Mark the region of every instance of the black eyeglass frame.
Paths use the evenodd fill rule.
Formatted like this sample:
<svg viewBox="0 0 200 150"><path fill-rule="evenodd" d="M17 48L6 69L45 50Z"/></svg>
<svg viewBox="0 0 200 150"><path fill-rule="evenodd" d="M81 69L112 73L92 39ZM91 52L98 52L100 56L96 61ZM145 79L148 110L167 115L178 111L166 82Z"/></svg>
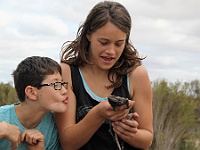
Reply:
<svg viewBox="0 0 200 150"><path fill-rule="evenodd" d="M62 89L63 85L66 90L68 87L68 82L53 82L55 83L43 84L37 85L37 87L49 86L53 86L54 88L54 90L61 90ZM64 85L66 85L65 87Z"/></svg>

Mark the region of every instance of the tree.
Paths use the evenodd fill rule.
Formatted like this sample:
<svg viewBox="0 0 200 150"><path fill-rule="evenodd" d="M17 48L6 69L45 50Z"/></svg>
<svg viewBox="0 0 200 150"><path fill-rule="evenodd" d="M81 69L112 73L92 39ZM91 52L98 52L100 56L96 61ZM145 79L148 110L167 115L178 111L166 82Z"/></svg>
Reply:
<svg viewBox="0 0 200 150"><path fill-rule="evenodd" d="M9 83L8 84L0 83L0 106L8 104L11 104L17 102L18 100L16 92L13 86Z"/></svg>
<svg viewBox="0 0 200 150"><path fill-rule="evenodd" d="M190 133L192 128L195 126L195 110L197 105L195 100L194 99L191 95L187 95L186 92L188 90L184 84L183 86L180 82L172 83L168 83L164 80L156 80L153 84L153 115L154 119L153 123L154 131L154 140L151 149L160 150L174 150L178 149L181 139Z"/></svg>

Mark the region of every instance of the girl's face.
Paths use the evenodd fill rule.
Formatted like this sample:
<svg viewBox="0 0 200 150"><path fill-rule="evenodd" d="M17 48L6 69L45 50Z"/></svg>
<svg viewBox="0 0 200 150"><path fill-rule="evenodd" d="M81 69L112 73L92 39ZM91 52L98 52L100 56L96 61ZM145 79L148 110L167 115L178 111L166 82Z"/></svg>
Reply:
<svg viewBox="0 0 200 150"><path fill-rule="evenodd" d="M44 86L40 88L42 89L37 90L38 102L42 110L43 109L49 111L58 112L62 112L66 111L67 107L68 99L67 90L63 85L61 89L62 90L55 90L53 85L49 86ZM58 82L62 82L62 78L60 74L58 73L56 73L52 75L48 75L46 79L41 83L43 84L48 84Z"/></svg>
<svg viewBox="0 0 200 150"><path fill-rule="evenodd" d="M104 70L109 70L117 61L121 55L124 49L126 40L126 33L121 30L111 22L109 22L103 26L93 33L89 35L87 35L87 37L90 42L89 54L90 60L91 61L98 67Z"/></svg>

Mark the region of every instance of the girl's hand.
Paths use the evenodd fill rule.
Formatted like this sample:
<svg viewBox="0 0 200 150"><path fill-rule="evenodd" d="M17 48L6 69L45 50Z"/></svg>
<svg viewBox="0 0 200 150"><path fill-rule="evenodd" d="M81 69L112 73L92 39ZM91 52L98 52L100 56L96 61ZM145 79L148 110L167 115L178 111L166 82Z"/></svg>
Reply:
<svg viewBox="0 0 200 150"><path fill-rule="evenodd" d="M129 100L129 106L128 110L126 105L127 104L125 104L121 106L116 107L115 110L113 108L107 100L101 102L95 107L97 107L99 115L105 119L107 119L113 121L118 121L123 119L128 114L130 110L133 106L135 102L131 100Z"/></svg>
<svg viewBox="0 0 200 150"><path fill-rule="evenodd" d="M126 141L127 140L133 137L138 131L137 127L139 126L138 122L135 119L139 117L140 116L136 113L130 113L129 115L129 119L125 118L127 117L124 118L120 121L116 121L112 123L113 129L116 134L122 139ZM131 119L130 117L131 115Z"/></svg>

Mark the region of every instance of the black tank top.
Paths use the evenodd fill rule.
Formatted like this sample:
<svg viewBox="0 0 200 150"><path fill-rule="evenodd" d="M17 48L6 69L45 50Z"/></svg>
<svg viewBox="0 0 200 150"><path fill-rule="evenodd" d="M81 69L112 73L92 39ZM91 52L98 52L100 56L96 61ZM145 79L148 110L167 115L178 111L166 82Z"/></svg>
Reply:
<svg viewBox="0 0 200 150"><path fill-rule="evenodd" d="M71 71L71 75L72 81L73 91L76 97L77 104L76 113L76 122L78 122L85 117L85 116L93 107L99 103L99 101L94 99L94 98L88 91L84 86L84 82L79 69L77 66L73 66L71 65L70 67ZM112 129L111 123L109 120L105 120L104 122L91 138L80 150L118 150L116 142L114 138L114 132ZM123 77L123 82L121 86L113 90L112 94L115 95L125 97L129 99L130 99L129 90L128 91L127 80L127 76ZM119 138L121 146L123 149L121 150L140 150L132 147L125 142Z"/></svg>

